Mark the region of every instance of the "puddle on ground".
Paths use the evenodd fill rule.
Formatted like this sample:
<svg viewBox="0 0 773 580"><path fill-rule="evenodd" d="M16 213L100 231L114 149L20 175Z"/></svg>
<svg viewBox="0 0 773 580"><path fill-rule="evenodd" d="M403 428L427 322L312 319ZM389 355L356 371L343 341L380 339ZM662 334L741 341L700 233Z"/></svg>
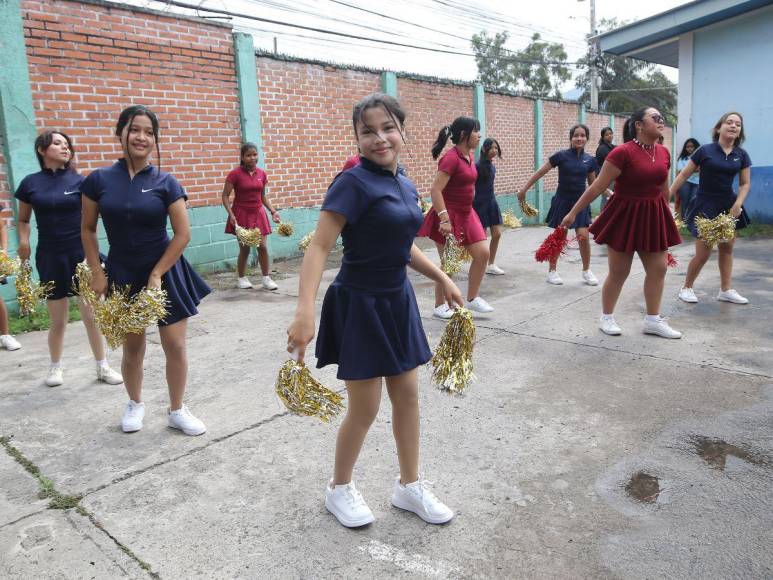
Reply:
<svg viewBox="0 0 773 580"><path fill-rule="evenodd" d="M647 503L654 503L661 491L658 478L644 472L639 471L633 475L625 487L626 492L632 497L639 501Z"/></svg>
<svg viewBox="0 0 773 580"><path fill-rule="evenodd" d="M726 466L727 457L731 456L755 465L762 465L768 463L764 458L757 456L742 448L719 439L715 439L700 436L692 438L695 446L696 453L709 464L711 468L724 470Z"/></svg>

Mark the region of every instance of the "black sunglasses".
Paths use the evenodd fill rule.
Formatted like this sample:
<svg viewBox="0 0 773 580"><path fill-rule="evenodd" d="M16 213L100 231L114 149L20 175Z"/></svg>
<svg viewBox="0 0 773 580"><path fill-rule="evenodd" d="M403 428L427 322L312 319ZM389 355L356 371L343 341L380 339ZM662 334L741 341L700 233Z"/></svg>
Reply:
<svg viewBox="0 0 773 580"><path fill-rule="evenodd" d="M659 114L654 114L650 116L654 122L659 123L665 124L666 119L661 115Z"/></svg>

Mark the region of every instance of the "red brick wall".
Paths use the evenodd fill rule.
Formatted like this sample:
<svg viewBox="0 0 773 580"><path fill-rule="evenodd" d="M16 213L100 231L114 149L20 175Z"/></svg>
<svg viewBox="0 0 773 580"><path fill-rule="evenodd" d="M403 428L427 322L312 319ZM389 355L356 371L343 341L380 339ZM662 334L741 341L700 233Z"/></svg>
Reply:
<svg viewBox="0 0 773 580"><path fill-rule="evenodd" d="M609 115L590 112L586 112L585 122L584 124L588 126L590 133L586 150L590 154L595 156L596 151L600 137L602 128L609 126ZM622 135L622 125L620 128L620 138ZM615 140L618 136L616 130L615 132Z"/></svg>
<svg viewBox="0 0 773 580"><path fill-rule="evenodd" d="M161 126L161 166L176 175L187 190L193 205L208 205L217 202L225 174L238 158L240 127L231 31L228 27L109 6L76 2L23 0L22 10L31 85L38 128L59 128L69 133L76 147L78 167L85 173L114 161L121 153L112 129L122 108L131 104L146 104L158 114Z"/></svg>
<svg viewBox="0 0 773 580"><path fill-rule="evenodd" d="M542 163L546 162L553 153L562 149L566 149L570 146L569 133L570 128L578 123L578 104L556 101L543 101L543 158ZM552 193L556 190L558 182L558 172L554 168L542 179L543 191Z"/></svg>
<svg viewBox="0 0 773 580"><path fill-rule="evenodd" d="M534 171L534 100L489 93L486 97L486 114L487 136L495 138L499 143L502 150L502 158L495 161L497 165L497 176L495 186L495 193L514 193L525 184Z"/></svg>

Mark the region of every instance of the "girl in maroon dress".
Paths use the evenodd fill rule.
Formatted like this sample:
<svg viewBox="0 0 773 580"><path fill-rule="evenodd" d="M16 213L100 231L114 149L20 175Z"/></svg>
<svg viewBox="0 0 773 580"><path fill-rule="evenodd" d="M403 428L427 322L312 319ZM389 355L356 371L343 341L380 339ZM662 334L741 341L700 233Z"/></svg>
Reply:
<svg viewBox="0 0 773 580"><path fill-rule="evenodd" d="M589 229L597 244L607 244L609 272L602 289L602 315L599 322L600 329L608 335L619 335L622 331L613 318L613 313L623 285L629 274L634 253L638 254L645 270L644 291L647 312L643 328L644 333L675 339L681 337L681 333L671 328L659 314L667 266L668 248L682 242L668 204L669 197L668 176L670 165L670 155L667 149L658 143L665 125L665 119L656 108L645 108L636 112L629 118L624 127L624 144L617 147L609 153L598 177L586 190L561 223L562 227L569 227L583 210L615 180L615 194Z"/></svg>
<svg viewBox="0 0 773 580"><path fill-rule="evenodd" d="M489 261L489 246L485 231L473 206L477 173L473 153L480 140L480 124L478 120L468 117L459 117L441 130L432 148L433 159L438 159L449 138L455 146L442 155L438 164L438 172L431 188L432 208L428 213L417 236L431 238L436 244L438 251L441 256L448 236L453 234L457 241L466 248L472 257L472 263L469 270L467 301L465 305L468 309L481 313L487 313L495 310L478 293ZM446 319L450 318L454 312L447 306L441 286L436 286L434 316Z"/></svg>

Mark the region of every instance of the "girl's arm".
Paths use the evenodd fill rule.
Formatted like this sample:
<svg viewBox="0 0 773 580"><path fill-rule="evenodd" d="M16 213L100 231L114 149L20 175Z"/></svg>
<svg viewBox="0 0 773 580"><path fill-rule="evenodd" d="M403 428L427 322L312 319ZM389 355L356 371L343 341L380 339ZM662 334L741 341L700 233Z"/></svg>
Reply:
<svg viewBox="0 0 773 580"><path fill-rule="evenodd" d="M686 181L699 167L690 159L685 166L679 173L674 181L671 185L667 199L668 200L675 195L675 193L679 191Z"/></svg>
<svg viewBox="0 0 773 580"><path fill-rule="evenodd" d="M298 361L303 362L306 348L315 335L315 301L327 257L346 223L345 217L338 213L322 210L320 214L320 218L310 244L306 251L302 264L299 285L299 295L294 319L287 331L288 337L287 351L291 353L297 351Z"/></svg>
<svg viewBox="0 0 773 580"><path fill-rule="evenodd" d="M411 259L409 265L410 267L438 284L442 285L445 298L449 307L454 308L456 304L461 307L464 303L460 290L446 274L439 268L413 243L411 250Z"/></svg>
<svg viewBox="0 0 773 580"><path fill-rule="evenodd" d="M442 171L438 171L431 187L431 199L433 208L436 212L441 222L439 228L440 233L446 236L452 234L452 227L450 222L450 218L447 212L442 194L442 192L450 180L450 175Z"/></svg>
<svg viewBox="0 0 773 580"><path fill-rule="evenodd" d="M278 212L272 205L270 201L267 196L265 186L262 195L262 202L264 206L268 209L272 216L273 221L280 224L281 218Z"/></svg>
<svg viewBox="0 0 773 580"><path fill-rule="evenodd" d="M81 238L88 265L92 275L90 287L98 296L105 295L107 291L107 280L100 262L99 249L97 235L97 227L99 212L97 203L84 195L82 201Z"/></svg>
<svg viewBox="0 0 773 580"><path fill-rule="evenodd" d="M232 204L230 198L231 194L233 191L233 186L230 182L226 181L223 188L222 197L222 203L227 212L229 219L234 226L238 225L237 224L235 216L232 210Z"/></svg>
<svg viewBox="0 0 773 580"><path fill-rule="evenodd" d="M621 172L614 164L605 162L598 177L591 184L582 195L561 223L561 227L569 227L575 220L578 213L584 209L603 191L608 188L609 184L614 180L618 178Z"/></svg>
<svg viewBox="0 0 773 580"><path fill-rule="evenodd" d="M521 201L525 200L528 190L540 179L552 169L552 166L549 161L548 161L534 173L524 187L519 190L517 194L519 200Z"/></svg>
<svg viewBox="0 0 773 580"><path fill-rule="evenodd" d="M750 186L750 167L742 168L739 174L739 185L737 198L731 209L731 214L737 218L741 213L741 207L749 192Z"/></svg>
<svg viewBox="0 0 773 580"><path fill-rule="evenodd" d="M180 197L168 206L168 212L173 232L173 236L169 244L159 260L151 271L147 285L148 288L161 288L161 278L179 259L191 238L189 221L184 197Z"/></svg>
<svg viewBox="0 0 773 580"><path fill-rule="evenodd" d="M594 172L590 172L587 176L587 182L589 186L594 182L598 175ZM607 198L611 197L612 193L608 188L605 188L602 194Z"/></svg>
<svg viewBox="0 0 773 580"><path fill-rule="evenodd" d="M18 257L23 260L28 260L31 252L29 239L31 228L30 223L32 212L32 206L25 202L18 200L17 227L19 242L19 246L17 250Z"/></svg>

